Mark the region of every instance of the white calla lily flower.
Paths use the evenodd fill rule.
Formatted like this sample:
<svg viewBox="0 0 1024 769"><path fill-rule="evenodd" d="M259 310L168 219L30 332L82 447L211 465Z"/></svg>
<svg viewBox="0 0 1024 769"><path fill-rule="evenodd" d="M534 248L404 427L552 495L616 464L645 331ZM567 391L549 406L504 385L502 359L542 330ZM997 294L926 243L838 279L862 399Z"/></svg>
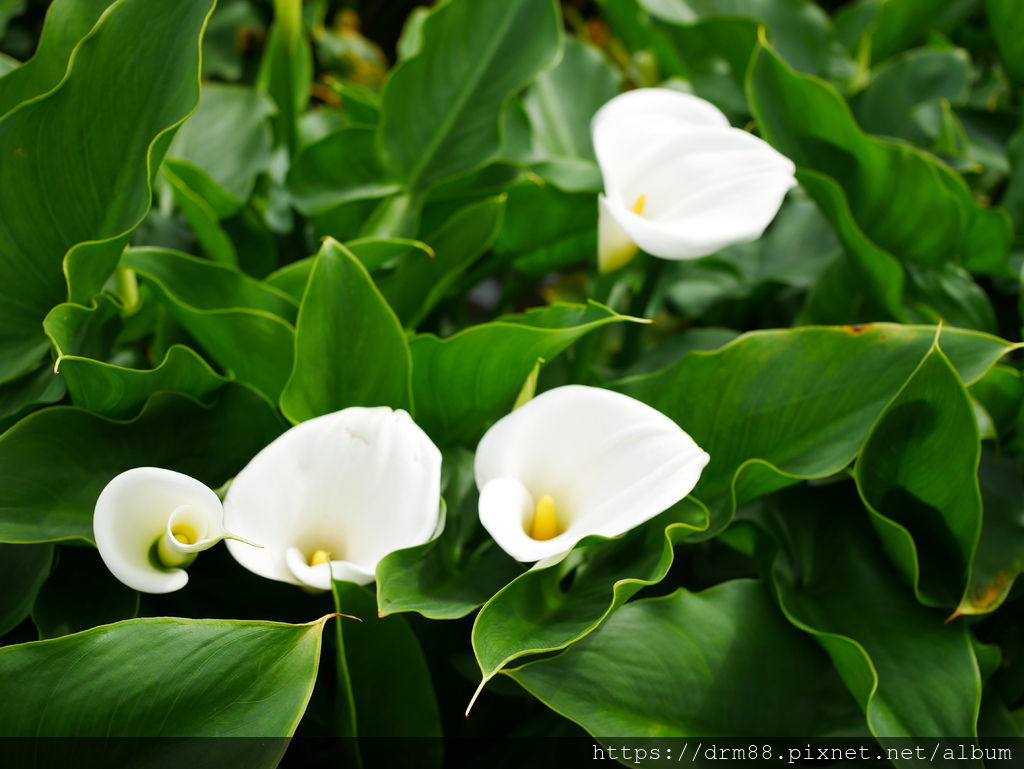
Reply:
<svg viewBox="0 0 1024 769"><path fill-rule="evenodd" d="M332 578L364 584L374 581L377 563L392 551L426 543L439 525L441 453L405 411L381 407L372 408L352 407L297 424L261 451L234 479L225 498L225 521L233 531L264 546L259 551L229 542L229 551L242 566L261 576L318 590L329 590Z"/></svg>
<svg viewBox="0 0 1024 769"><path fill-rule="evenodd" d="M520 562L553 561L588 535L618 536L656 516L691 493L710 457L675 422L657 410L626 395L599 388L571 384L541 394L495 423L480 441L475 458L475 478L480 491L479 514L482 525L507 553Z"/></svg>
<svg viewBox="0 0 1024 769"><path fill-rule="evenodd" d="M162 468L140 467L123 472L110 481L97 499L93 518L94 538L101 557L112 574L127 586L146 593L166 593L180 589L189 581L185 568L194 560L197 554L231 535L223 528L223 507L216 493L199 481L187 475Z"/></svg>
<svg viewBox="0 0 1024 769"><path fill-rule="evenodd" d="M599 110L592 121L593 142L604 181L604 195L599 198L599 267L606 273L628 264L639 249L663 259L692 259L712 254L727 246L758 239L778 211L788 190L796 185L793 163L765 142L743 130L731 127L726 117L709 102L692 95L664 88L645 88L626 92L612 99Z"/></svg>

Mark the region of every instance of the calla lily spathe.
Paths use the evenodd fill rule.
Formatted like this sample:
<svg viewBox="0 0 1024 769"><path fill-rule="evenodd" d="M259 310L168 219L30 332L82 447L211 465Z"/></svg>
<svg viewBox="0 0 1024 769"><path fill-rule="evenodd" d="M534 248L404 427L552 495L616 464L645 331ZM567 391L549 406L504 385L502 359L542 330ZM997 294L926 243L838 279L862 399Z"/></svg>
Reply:
<svg viewBox="0 0 1024 769"><path fill-rule="evenodd" d="M259 551L229 542L229 551L242 566L263 577L326 591L332 578L364 584L374 581L377 564L390 552L428 542L439 524L441 455L437 448L405 411L382 407L372 408L352 407L297 424L265 448L240 472L230 486L225 499L225 520L229 529L263 546Z"/></svg>
<svg viewBox="0 0 1024 769"><path fill-rule="evenodd" d="M651 255L667 259L690 259L709 255L729 245L758 239L778 212L786 192L796 184L793 163L762 140L745 131L731 127L726 117L711 103L692 95L660 87L629 91L612 99L597 112L592 122L593 141L604 182L604 195L599 197L599 266L604 273L622 267L632 259L638 247Z"/></svg>
<svg viewBox="0 0 1024 769"><path fill-rule="evenodd" d="M167 593L183 588L189 578L184 568L202 551L231 535L223 528L223 507L216 493L199 481L187 475L161 468L141 467L123 472L108 483L97 500L93 517L94 538L102 559L113 575L129 587L147 593Z"/></svg>
<svg viewBox="0 0 1024 769"><path fill-rule="evenodd" d="M685 497L696 484L710 457L674 421L648 405L622 394L600 388L572 385L544 392L497 422L480 440L475 459L475 478L480 491L479 512L481 523L500 546L517 561L530 562L553 559L569 551L580 540L588 535L617 536L652 518Z"/></svg>

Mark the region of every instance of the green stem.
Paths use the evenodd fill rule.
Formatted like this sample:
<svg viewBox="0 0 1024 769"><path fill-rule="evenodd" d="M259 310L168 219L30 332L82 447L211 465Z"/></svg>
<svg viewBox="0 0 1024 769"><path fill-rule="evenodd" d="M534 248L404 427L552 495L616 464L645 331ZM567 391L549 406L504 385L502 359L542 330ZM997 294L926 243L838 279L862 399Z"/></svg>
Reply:
<svg viewBox="0 0 1024 769"><path fill-rule="evenodd" d="M342 623L345 617L339 616L334 618L337 653L337 675L336 714L337 736L350 739L343 740L345 745L350 745L350 749L344 749L350 760L342 764L362 769L362 758L356 741L357 733L356 708L346 656ZM335 611L341 613L340 603L337 590L331 589Z"/></svg>

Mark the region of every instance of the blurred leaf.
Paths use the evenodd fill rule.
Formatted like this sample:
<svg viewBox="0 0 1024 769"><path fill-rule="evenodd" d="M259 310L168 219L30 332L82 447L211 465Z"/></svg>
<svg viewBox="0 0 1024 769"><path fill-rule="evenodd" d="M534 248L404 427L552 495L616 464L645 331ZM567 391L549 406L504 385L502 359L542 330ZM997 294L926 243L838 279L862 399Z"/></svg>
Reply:
<svg viewBox="0 0 1024 769"><path fill-rule="evenodd" d="M440 716L427 663L417 637L403 617L378 617L376 599L366 588L351 583L334 581L334 597L338 610L358 617L362 622L338 617L339 650L344 656L344 673L350 681L356 721L355 735L372 738L441 737Z"/></svg>
<svg viewBox="0 0 1024 769"><path fill-rule="evenodd" d="M37 594L49 574L53 557L53 546L46 544L0 544L0 617L0 636L4 635L19 625L30 613Z"/></svg>
<svg viewBox="0 0 1024 769"><path fill-rule="evenodd" d="M19 181L0 186L0 383L35 368L47 347L40 325L44 315L60 301L88 302L113 271L126 234L136 227L150 205L149 181L167 146L170 130L188 115L198 99L199 36L212 5L211 0L127 0L117 3L76 50L73 68L55 89L0 119L0 177ZM132 87L111 88L111 82L124 82L127 76ZM81 151L85 140L90 151Z"/></svg>
<svg viewBox="0 0 1024 769"><path fill-rule="evenodd" d="M78 539L93 541L92 517L95 502L102 488L118 473L136 466L164 467L189 474L217 489L281 431L281 421L271 406L258 393L231 383L221 389L217 402L208 409L183 396L156 394L137 418L123 423L94 415L75 407L57 406L32 413L0 437L0 541L28 543Z"/></svg>
<svg viewBox="0 0 1024 769"><path fill-rule="evenodd" d="M947 18L944 14L956 6L958 0L857 0L842 9L836 18L836 25L851 51L856 51L863 45L870 54L870 62L880 62L888 57L905 49L923 39L930 30L944 27Z"/></svg>
<svg viewBox="0 0 1024 769"><path fill-rule="evenodd" d="M254 38L263 33L262 22L259 15L248 0L219 0L207 27L203 42L203 52L202 71L204 80L215 76L228 81L238 81L244 75L244 58L245 50Z"/></svg>
<svg viewBox="0 0 1024 769"><path fill-rule="evenodd" d="M298 150L298 122L309 101L313 76L313 65L312 52L304 29L302 17L302 0L274 0L274 21L271 26L259 73L258 88L269 96L277 106L275 121L277 142L284 145L291 155Z"/></svg>
<svg viewBox="0 0 1024 769"><path fill-rule="evenodd" d="M885 561L864 518L866 513L845 488L834 487L816 492L786 492L767 524L779 545L770 569L778 600L790 621L816 638L832 658L835 667L865 713L872 734L889 737L975 736L975 721L981 686L978 668L964 623L942 624L942 613L920 606Z"/></svg>
<svg viewBox="0 0 1024 769"><path fill-rule="evenodd" d="M1024 82L1024 19L1021 15L1019 4L1012 0L985 0L985 7L989 24L1005 69L1012 79L1018 83Z"/></svg>
<svg viewBox="0 0 1024 769"><path fill-rule="evenodd" d="M616 388L655 407L676 421L712 457L693 493L712 509L711 535L724 529L736 505L806 478L824 478L841 471L857 456L874 422L912 374L931 347L936 331L931 327L873 324L834 328L806 328L748 333L718 351L690 353L663 371L622 381ZM1002 340L975 332L945 328L940 343L964 382L973 383L1014 346ZM743 426L723 430L722 425Z"/></svg>
<svg viewBox="0 0 1024 769"><path fill-rule="evenodd" d="M751 66L747 86L751 106L767 139L800 167L829 176L842 186L852 217L867 238L901 260L934 266L959 257L964 266L975 272L1005 273L1010 234L1006 218L996 211L977 206L963 180L943 164L917 149L865 135L857 126L840 94L825 83L793 72L773 50L762 43ZM835 204L821 206L835 225ZM817 184L807 190L822 205ZM840 236L849 247L855 247L837 224Z"/></svg>
<svg viewBox="0 0 1024 769"><path fill-rule="evenodd" d="M538 157L595 158L590 133L590 122L596 111L620 91L621 76L600 51L573 38L566 38L562 58L557 66L541 73L523 96L523 103L533 128L534 150Z"/></svg>
<svg viewBox="0 0 1024 769"><path fill-rule="evenodd" d="M970 564L981 528L982 512L977 477L980 448L978 430L969 397L953 366L937 345L931 349L895 397L882 412L863 445L854 473L863 499L875 516L872 521L892 559L920 600L929 605L957 606L966 586Z"/></svg>
<svg viewBox="0 0 1024 769"><path fill-rule="evenodd" d="M336 241L328 240L323 245L314 263L300 308L296 329L294 369L281 395L281 411L295 423L352 406L387 406L411 410L411 357L404 331L360 261Z"/></svg>
<svg viewBox="0 0 1024 769"><path fill-rule="evenodd" d="M316 676L324 619L303 625L248 621L148 618L130 620L55 639L0 648L0 735L7 737L102 737L116 742L120 737L290 737L305 708ZM276 750L278 759L283 746L271 744L264 747Z"/></svg>
<svg viewBox="0 0 1024 769"><path fill-rule="evenodd" d="M122 266L135 270L155 288L174 317L218 363L243 382L255 386L269 398L276 401L289 377L293 358L295 305L288 295L229 267L166 250L139 248L126 251L122 259Z"/></svg>
<svg viewBox="0 0 1024 769"><path fill-rule="evenodd" d="M33 622L39 630L40 639L54 638L102 625L133 618L138 614L139 594L121 583L109 572L95 549L82 547L62 547L57 549L56 567L46 580L35 599L31 614Z"/></svg>
<svg viewBox="0 0 1024 769"><path fill-rule="evenodd" d="M673 547L692 532L707 529L709 512L698 501L688 498L645 524L615 539L593 536L584 538L563 561L550 566L531 568L497 593L481 608L473 627L473 648L484 679L481 686L514 660L530 655L563 649L585 638L609 618L636 592L665 578L674 560ZM567 587L565 578L574 565L576 569Z"/></svg>
<svg viewBox="0 0 1024 769"><path fill-rule="evenodd" d="M381 143L404 187L421 190L441 181L478 168L496 156L500 148L500 117L507 98L554 61L561 44L559 17L553 0L509 0L499 3L481 3L474 0L451 0L432 11L423 22L417 54L400 62L389 78L382 96Z"/></svg>
<svg viewBox="0 0 1024 769"><path fill-rule="evenodd" d="M429 334L415 335L410 343L413 360L413 388L417 421L439 444L468 444L478 439L490 422L507 413L524 381L539 358L550 361L582 336L608 323L634 320L596 303L585 305L559 304L518 315L505 316L495 321L467 328L444 340Z"/></svg>
<svg viewBox="0 0 1024 769"><path fill-rule="evenodd" d="M1016 369L1003 365L998 365L991 368L984 377L973 384L970 389L971 396L981 403L994 422L995 427L1001 440L1013 438L1017 425L1017 421L1024 405L1024 376Z"/></svg>
<svg viewBox="0 0 1024 769"><path fill-rule="evenodd" d="M807 736L830 734L850 723L853 705L823 655L785 623L762 585L752 580L732 580L696 594L682 588L671 595L629 603L592 634L562 654L514 669L509 675L548 706L584 727L595 738L632 737L775 737L796 734Z"/></svg>

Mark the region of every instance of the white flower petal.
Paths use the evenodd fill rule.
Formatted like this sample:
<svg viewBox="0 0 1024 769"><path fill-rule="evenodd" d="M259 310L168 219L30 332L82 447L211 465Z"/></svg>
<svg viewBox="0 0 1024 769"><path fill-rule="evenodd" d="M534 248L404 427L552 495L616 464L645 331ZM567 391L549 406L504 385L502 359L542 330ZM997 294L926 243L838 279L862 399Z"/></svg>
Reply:
<svg viewBox="0 0 1024 769"><path fill-rule="evenodd" d="M606 202L601 213L621 228L615 246L622 252L622 235L653 256L670 259L688 259L709 255L727 246L757 239L776 215L788 190L796 185L793 163L759 138L731 126L713 106L696 97L664 89L643 89L618 96L600 110L594 122L594 140L605 183Z"/></svg>
<svg viewBox="0 0 1024 769"><path fill-rule="evenodd" d="M598 263L601 272L606 273L615 271L623 267L633 259L638 251L638 247L634 241L621 226L615 214L609 210L609 203L602 194L599 198L598 251Z"/></svg>
<svg viewBox="0 0 1024 769"><path fill-rule="evenodd" d="M150 593L166 593L181 589L189 578L183 569L162 567L155 559L156 544L171 531L170 522L175 515L179 523L196 527L202 538L190 552L208 547L219 536L223 513L220 500L214 492L199 481L181 473L159 468L144 467L129 470L112 479L97 498L93 521L94 536L99 552L108 569L123 583L139 591Z"/></svg>
<svg viewBox="0 0 1024 769"><path fill-rule="evenodd" d="M679 426L660 412L630 397L604 389L572 385L545 392L494 424L478 445L475 464L476 482L481 491L480 516L483 524L503 549L518 560L539 560L568 550L587 535L617 536L657 515L686 496L695 485L709 457ZM526 532L533 503L543 495L554 498L562 532L551 540L535 541Z"/></svg>
<svg viewBox="0 0 1024 769"><path fill-rule="evenodd" d="M234 479L225 498L225 526L234 533L264 547L257 549L229 540L228 549L243 567L268 578L326 590L332 569L336 578L366 583L372 580L378 561L394 550L421 544L432 536L439 520L441 453L406 412L382 408L350 408L298 424L262 450ZM317 550L329 554L331 564L308 565Z"/></svg>

